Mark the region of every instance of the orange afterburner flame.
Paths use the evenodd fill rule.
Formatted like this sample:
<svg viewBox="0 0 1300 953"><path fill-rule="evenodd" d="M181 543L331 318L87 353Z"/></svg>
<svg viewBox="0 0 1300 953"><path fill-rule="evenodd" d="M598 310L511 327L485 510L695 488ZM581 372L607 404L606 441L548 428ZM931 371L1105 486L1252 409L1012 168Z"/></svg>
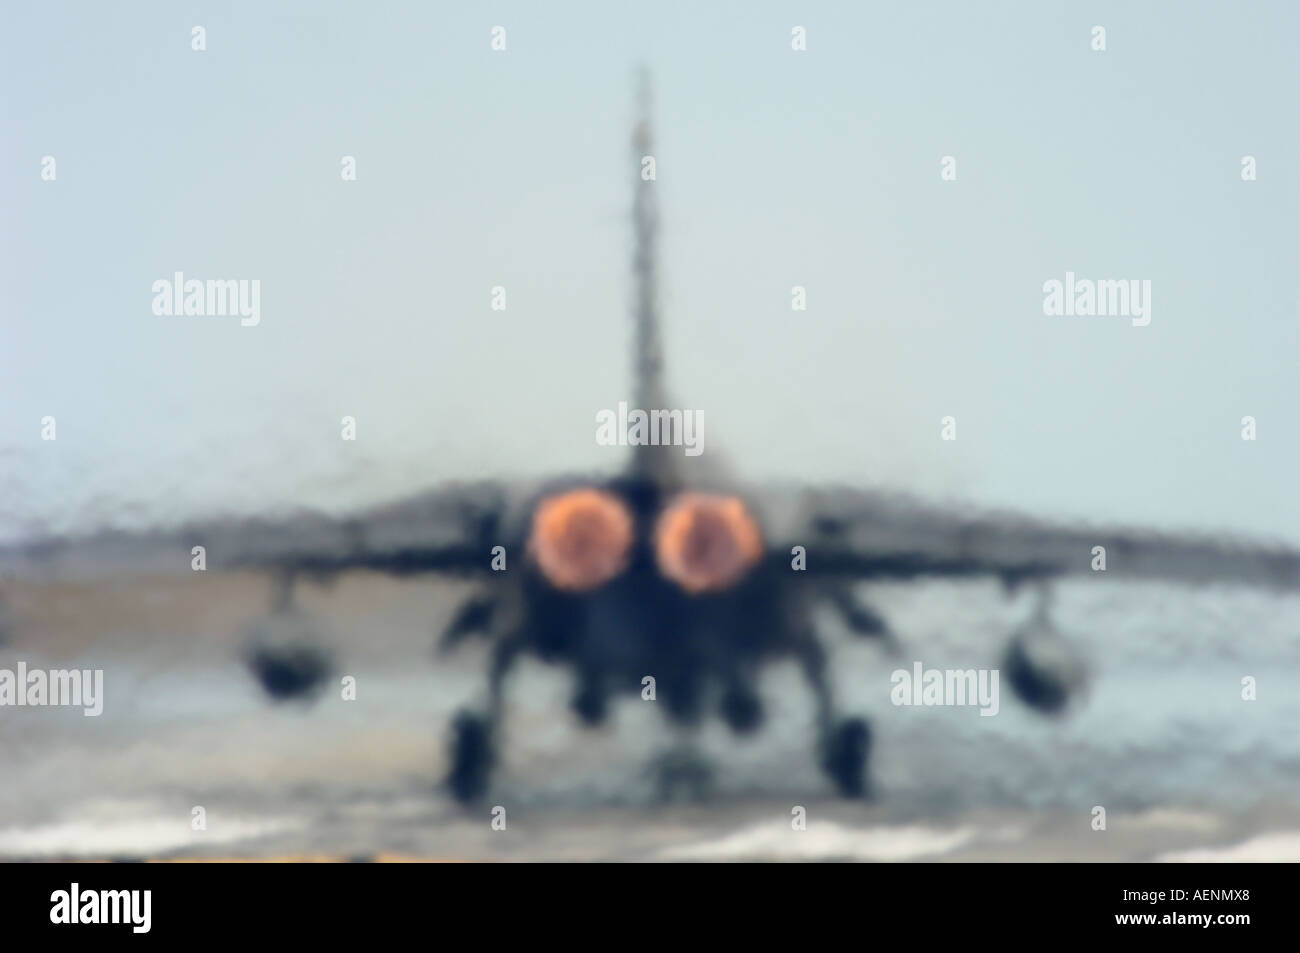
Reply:
<svg viewBox="0 0 1300 953"><path fill-rule="evenodd" d="M661 572L692 594L727 588L737 582L762 556L762 539L758 526L741 499L733 496L686 493L678 497L659 517L655 541L657 561Z"/></svg>
<svg viewBox="0 0 1300 953"><path fill-rule="evenodd" d="M542 573L552 585L564 590L583 591L597 587L620 573L626 565L634 534L634 521L629 509L618 497L604 491L584 487L543 500L534 512L529 549Z"/></svg>

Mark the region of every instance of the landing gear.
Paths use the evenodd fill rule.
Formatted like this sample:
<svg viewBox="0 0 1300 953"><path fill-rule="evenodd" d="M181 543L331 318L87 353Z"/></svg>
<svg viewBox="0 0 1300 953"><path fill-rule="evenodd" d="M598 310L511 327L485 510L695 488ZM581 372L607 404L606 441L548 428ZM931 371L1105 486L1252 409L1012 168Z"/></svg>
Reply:
<svg viewBox="0 0 1300 953"><path fill-rule="evenodd" d="M505 679L518 657L522 644L517 636L511 636L495 644L489 674L489 699L486 714L464 709L458 713L452 725L451 766L446 782L453 796L462 803L475 801L487 794L492 770L495 766L497 728L502 716Z"/></svg>
<svg viewBox="0 0 1300 953"><path fill-rule="evenodd" d="M841 794L846 797L861 797L867 793L866 766L869 757L872 737L868 723L862 718L847 718L841 720L829 731L824 743L821 765L826 774L835 782Z"/></svg>
<svg viewBox="0 0 1300 953"><path fill-rule="evenodd" d="M867 768L872 738L870 727L865 719L854 717L837 717L826 672L825 655L819 644L809 638L800 642L799 657L817 706L817 718L820 735L820 764L823 770L835 783L841 795L847 797L862 797L868 793Z"/></svg>
<svg viewBox="0 0 1300 953"><path fill-rule="evenodd" d="M486 794L494 758L491 736L491 727L488 718L463 710L454 720L451 753L452 766L446 781L454 797L463 803L476 800Z"/></svg>
<svg viewBox="0 0 1300 953"><path fill-rule="evenodd" d="M738 734L752 733L761 726L764 715L762 703L755 692L746 685L738 684L732 686L724 693L721 704L721 714L732 731Z"/></svg>
<svg viewBox="0 0 1300 953"><path fill-rule="evenodd" d="M585 727L593 727L602 723L608 715L608 700L599 675L588 672L582 679L571 700L571 707Z"/></svg>

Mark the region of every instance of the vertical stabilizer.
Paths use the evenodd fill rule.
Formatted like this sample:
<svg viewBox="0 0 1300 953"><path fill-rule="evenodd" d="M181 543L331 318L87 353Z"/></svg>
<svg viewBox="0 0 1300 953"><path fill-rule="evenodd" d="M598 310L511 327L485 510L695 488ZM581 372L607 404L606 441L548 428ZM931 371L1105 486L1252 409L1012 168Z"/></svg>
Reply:
<svg viewBox="0 0 1300 953"><path fill-rule="evenodd" d="M651 106L649 74L642 70L638 98L638 117L633 136L634 201L633 214L635 247L633 260L635 287L633 345L633 407L646 411L670 409L664 381L664 362L659 310L657 242L659 222L654 178L646 178L645 159L654 155L650 120ZM675 482L673 448L660 446L638 446L633 448L632 474L663 484Z"/></svg>

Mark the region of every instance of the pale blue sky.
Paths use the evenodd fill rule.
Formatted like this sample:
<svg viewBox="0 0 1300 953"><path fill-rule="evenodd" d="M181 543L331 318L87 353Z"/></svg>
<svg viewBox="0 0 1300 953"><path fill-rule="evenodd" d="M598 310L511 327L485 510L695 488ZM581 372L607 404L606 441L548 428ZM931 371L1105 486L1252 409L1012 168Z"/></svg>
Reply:
<svg viewBox="0 0 1300 953"><path fill-rule="evenodd" d="M595 412L628 398L630 131L635 65L653 69L669 374L677 405L704 412L707 448L747 476L864 483L1069 519L1276 533L1300 543L1297 291L1300 133L1294 119L1300 13L1293 3L407 3L22 3L7 4L0 44L2 102L0 320L0 536L37 525L159 520L229 509L275 511L294 501L339 508L460 477L618 466L618 451L595 445ZM153 316L151 283L179 269L191 277L261 279L262 322ZM1043 316L1041 285L1065 274L1153 281L1153 322ZM358 182L340 181L340 156L357 156ZM338 439L342 415L358 417L358 442ZM807 286L809 311L790 311L790 287ZM1259 181L1241 182L1240 157L1257 157ZM939 419L957 417L958 441L939 441ZM508 288L508 311L489 310L491 286ZM958 181L939 180L942 155L957 157ZM39 441L43 415L59 420L55 444ZM1107 27L1107 52L1089 49L1092 25ZM1242 442L1239 420L1257 417L1259 440ZM40 159L56 156L58 181L41 182ZM808 51L790 51L794 24L807 27ZM207 51L190 50L192 25L207 27ZM507 51L488 48L495 24L507 27Z"/></svg>

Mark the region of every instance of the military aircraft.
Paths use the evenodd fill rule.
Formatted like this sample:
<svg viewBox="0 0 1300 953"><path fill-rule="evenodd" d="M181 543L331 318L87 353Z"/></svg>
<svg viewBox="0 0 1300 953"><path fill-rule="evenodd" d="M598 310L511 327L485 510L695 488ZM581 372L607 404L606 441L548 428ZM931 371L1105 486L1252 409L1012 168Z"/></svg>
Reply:
<svg viewBox="0 0 1300 953"><path fill-rule="evenodd" d="M872 733L866 719L846 713L833 693L813 611L826 605L854 632L889 651L896 643L887 621L857 596L859 583L937 577L993 577L1011 591L1029 583L1042 591L1038 614L1007 644L1002 667L1020 699L1044 715L1062 711L1086 679L1081 658L1051 625L1049 595L1053 580L1094 574L1095 547L1104 546L1109 563L1097 579L1164 579L1190 585L1218 581L1290 590L1300 589L1300 552L1283 548L1119 530L1059 527L1012 515L962 513L898 495L839 487L753 488L686 475L679 446L634 445L624 471L610 479L570 476L531 487L495 481L453 484L343 519L320 516L209 522L175 530L39 539L0 550L0 569L11 575L58 580L92 573L185 573L195 545L204 546L210 569L256 569L275 579L270 616L250 625L245 656L249 669L272 700L310 697L332 672L330 655L314 641L311 619L294 608L294 581L366 570L399 576L434 574L473 579L477 588L441 635L444 652L476 636L491 642L483 702L460 712L451 728L448 786L455 798L471 802L488 792L501 743L507 675L527 653L574 671L573 713L587 726L606 719L612 699L640 695L649 676L665 717L689 726L716 712L735 733L756 732L765 718L755 683L761 666L779 660L797 661L815 703L819 764L846 797L866 794ZM639 173L652 145L647 95L632 140L634 256L633 404L640 409L669 406L658 297L656 184ZM665 786L699 782L701 766L686 757L661 765Z"/></svg>

